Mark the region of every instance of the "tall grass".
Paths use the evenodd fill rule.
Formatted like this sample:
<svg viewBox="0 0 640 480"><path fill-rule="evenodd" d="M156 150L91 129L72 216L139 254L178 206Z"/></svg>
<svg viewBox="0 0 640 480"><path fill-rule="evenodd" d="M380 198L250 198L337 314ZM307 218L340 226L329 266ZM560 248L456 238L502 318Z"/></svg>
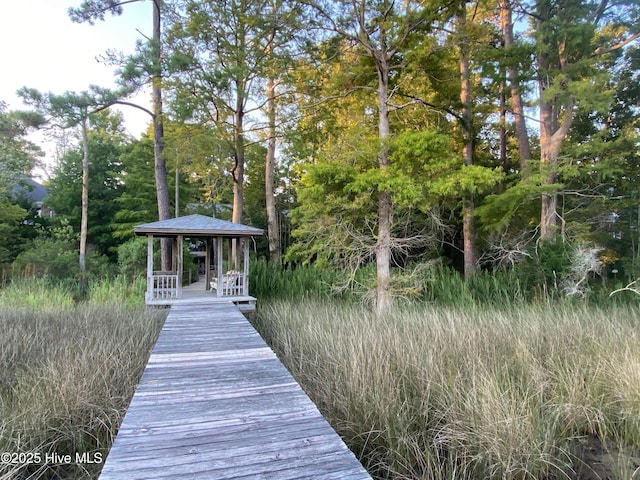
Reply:
<svg viewBox="0 0 640 480"><path fill-rule="evenodd" d="M123 275L110 279L105 279L93 281L90 286L88 297L89 302L103 305L114 304L133 306L140 306L144 305L145 292L146 288L146 278L143 276L138 276L130 280Z"/></svg>
<svg viewBox="0 0 640 480"><path fill-rule="evenodd" d="M334 282L336 273L314 266L302 266L295 268L278 264L268 263L263 257L251 263L249 276L250 294L258 298L267 300L275 298L290 299L309 297L326 297L331 291L331 287Z"/></svg>
<svg viewBox="0 0 640 480"><path fill-rule="evenodd" d="M337 430L377 478L408 479L527 479L590 478L587 473L608 454L607 477L630 479L638 459L627 453L640 448L640 312L629 307L610 310L540 306L520 309L460 308L429 306L397 308L380 318L363 306L306 300L302 302L260 302L256 325ZM595 460L588 460L587 444L604 450Z"/></svg>
<svg viewBox="0 0 640 480"><path fill-rule="evenodd" d="M67 286L52 283L46 278L17 280L0 289L0 311L17 308L21 309L28 308L40 310L65 310L73 307L74 303L74 291Z"/></svg>
<svg viewBox="0 0 640 480"><path fill-rule="evenodd" d="M165 317L161 311L148 311L141 307L127 307L120 303L99 304L92 302L74 305L70 295L42 288L36 284L32 290L23 290L35 299L18 306L14 304L21 293L16 285L0 292L0 430L0 452L38 453L43 459L47 453L72 454L72 464L43 463L28 465L23 464L0 464L0 478L87 478L95 475L102 464L75 464L75 453L100 454L105 458Z"/></svg>

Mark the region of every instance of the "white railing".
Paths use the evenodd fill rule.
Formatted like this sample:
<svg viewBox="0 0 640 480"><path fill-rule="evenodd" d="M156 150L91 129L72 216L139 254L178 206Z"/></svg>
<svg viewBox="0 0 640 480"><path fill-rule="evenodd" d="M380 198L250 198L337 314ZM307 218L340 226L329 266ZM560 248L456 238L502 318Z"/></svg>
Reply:
<svg viewBox="0 0 640 480"><path fill-rule="evenodd" d="M153 300L160 300L175 299L179 298L178 279L178 275L173 273L161 272L154 272L151 285L152 285L152 290L151 295Z"/></svg>
<svg viewBox="0 0 640 480"><path fill-rule="evenodd" d="M243 272L235 271L229 271L222 275L222 283L220 291L218 289L218 276L214 276L210 283L211 288L214 294L221 297L236 296L245 296L246 292L245 288L246 282L246 276Z"/></svg>

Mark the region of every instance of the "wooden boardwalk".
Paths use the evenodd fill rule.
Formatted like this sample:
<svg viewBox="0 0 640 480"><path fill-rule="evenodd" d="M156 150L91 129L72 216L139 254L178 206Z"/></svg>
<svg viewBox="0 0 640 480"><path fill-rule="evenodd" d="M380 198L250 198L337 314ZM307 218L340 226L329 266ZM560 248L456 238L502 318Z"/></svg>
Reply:
<svg viewBox="0 0 640 480"><path fill-rule="evenodd" d="M100 480L173 478L186 479L370 479L368 474L271 350L237 308L230 303L185 303L172 306L100 476Z"/></svg>

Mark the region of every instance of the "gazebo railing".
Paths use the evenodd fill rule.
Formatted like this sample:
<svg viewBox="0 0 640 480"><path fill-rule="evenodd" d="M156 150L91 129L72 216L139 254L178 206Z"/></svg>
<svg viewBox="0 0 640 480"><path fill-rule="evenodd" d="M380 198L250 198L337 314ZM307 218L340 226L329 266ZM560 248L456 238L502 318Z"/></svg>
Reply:
<svg viewBox="0 0 640 480"><path fill-rule="evenodd" d="M209 285L216 296L223 297L246 296L248 290L247 277L245 273L238 271L228 271L222 275L222 282L219 286L218 278L215 273Z"/></svg>
<svg viewBox="0 0 640 480"><path fill-rule="evenodd" d="M180 297L179 278L178 274L174 272L158 271L154 271L151 284L152 288L151 292L147 292L150 294L152 300L159 300L176 299Z"/></svg>

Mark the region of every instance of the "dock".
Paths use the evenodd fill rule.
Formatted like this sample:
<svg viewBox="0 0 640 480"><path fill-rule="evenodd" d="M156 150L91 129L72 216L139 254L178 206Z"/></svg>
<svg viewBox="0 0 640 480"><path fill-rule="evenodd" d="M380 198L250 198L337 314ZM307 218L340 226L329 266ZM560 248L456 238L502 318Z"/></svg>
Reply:
<svg viewBox="0 0 640 480"><path fill-rule="evenodd" d="M237 307L231 302L219 303L192 301L173 304L136 390L100 476L100 480L177 478L182 479L371 479L369 475L291 375Z"/></svg>

